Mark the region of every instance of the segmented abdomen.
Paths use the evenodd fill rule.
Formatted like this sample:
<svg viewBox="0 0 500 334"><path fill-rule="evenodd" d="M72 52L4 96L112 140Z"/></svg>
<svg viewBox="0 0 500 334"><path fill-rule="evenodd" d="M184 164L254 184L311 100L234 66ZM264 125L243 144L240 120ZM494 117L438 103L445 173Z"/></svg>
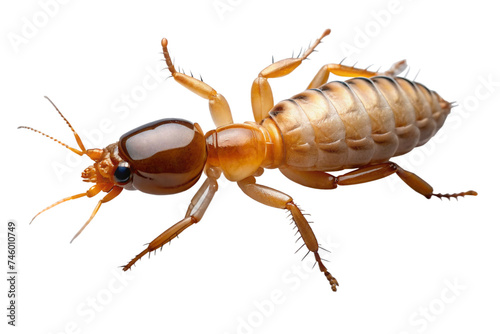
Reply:
<svg viewBox="0 0 500 334"><path fill-rule="evenodd" d="M392 157L406 153L429 140L443 124L451 108L451 104L444 100L435 92L418 83L402 78L379 76L371 78L355 78L345 81L335 81L326 84L317 89L309 89L287 100L279 102L269 113L269 117L275 121L282 134L285 151L285 165L293 169L302 170L332 171L348 168L354 168L388 160Z"/></svg>

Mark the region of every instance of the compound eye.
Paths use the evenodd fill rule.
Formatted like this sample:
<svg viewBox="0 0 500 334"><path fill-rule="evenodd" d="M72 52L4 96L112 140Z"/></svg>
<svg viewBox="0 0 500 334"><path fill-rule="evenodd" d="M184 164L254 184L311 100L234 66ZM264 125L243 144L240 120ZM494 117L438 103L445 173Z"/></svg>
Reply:
<svg viewBox="0 0 500 334"><path fill-rule="evenodd" d="M125 184L129 182L131 177L131 170L129 164L129 163L121 161L118 165L114 173L114 179L116 183L121 184Z"/></svg>

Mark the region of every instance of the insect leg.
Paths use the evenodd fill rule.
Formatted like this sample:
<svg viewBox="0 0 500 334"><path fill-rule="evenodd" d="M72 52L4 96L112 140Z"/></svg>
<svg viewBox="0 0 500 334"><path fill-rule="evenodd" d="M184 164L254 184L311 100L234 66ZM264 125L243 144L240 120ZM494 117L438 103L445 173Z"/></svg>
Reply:
<svg viewBox="0 0 500 334"><path fill-rule="evenodd" d="M280 169L284 175L293 181L302 185L314 188L325 189L333 189L340 185L350 185L374 181L385 177L395 173L409 186L414 190L427 198L434 196L441 198L456 198L467 195L477 195L476 191L469 191L452 194L447 194L433 193L433 188L426 182L415 174L405 170L393 162L387 162L359 168L353 171L336 177L324 172L295 171L288 169Z"/></svg>
<svg viewBox="0 0 500 334"><path fill-rule="evenodd" d="M289 210L304 242L307 247L314 255L319 267L320 271L324 273L333 291L335 291L338 284L337 280L330 274L324 265L318 253L319 247L317 240L308 222L300 210L293 201L293 200L290 196L275 189L255 183L255 178L252 176L239 181L238 180L238 185L246 195L259 202L266 205L277 208Z"/></svg>
<svg viewBox="0 0 500 334"><path fill-rule="evenodd" d="M406 67L406 61L402 60L392 65L390 69L384 72L373 72L366 69L360 69L353 67L334 63L325 65L320 69L307 88L308 89L317 88L326 83L328 79L330 73L340 76L349 77L366 77L368 78L381 75L393 77L397 75L403 71Z"/></svg>
<svg viewBox="0 0 500 334"><path fill-rule="evenodd" d="M316 46L320 43L321 39L330 34L330 29L327 29L300 57L283 59L268 66L260 72L258 76L253 82L251 90L251 98L253 114L256 122L260 122L264 118L274 105L272 90L268 82L268 78L276 78L285 76L289 74L302 63L302 61L308 57L313 51Z"/></svg>
<svg viewBox="0 0 500 334"><path fill-rule="evenodd" d="M209 205L214 195L218 188L217 182L215 178L210 178L209 176L193 199L191 204L188 209L188 213L185 218L169 228L151 242L145 250L144 250L128 263L127 265L123 266L123 270L126 271L132 267L141 257L161 247L172 240L188 227L200 221Z"/></svg>
<svg viewBox="0 0 500 334"><path fill-rule="evenodd" d="M233 123L233 121L229 105L224 96L207 84L199 80L192 77L176 71L168 53L167 44L167 39L163 38L161 42L162 44L163 52L168 68L171 73L173 78L180 84L203 98L209 100L209 107L213 121L217 127Z"/></svg>
<svg viewBox="0 0 500 334"><path fill-rule="evenodd" d="M298 171L286 168L280 168L281 173L289 179L294 182L305 186L317 189L333 189L337 187L337 181L336 177L325 172L319 171Z"/></svg>

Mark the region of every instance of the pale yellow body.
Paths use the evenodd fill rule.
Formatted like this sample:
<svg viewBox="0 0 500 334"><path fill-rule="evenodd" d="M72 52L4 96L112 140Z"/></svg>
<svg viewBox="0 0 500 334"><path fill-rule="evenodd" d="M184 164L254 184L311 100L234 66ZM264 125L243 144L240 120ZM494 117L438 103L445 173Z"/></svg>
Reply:
<svg viewBox="0 0 500 334"><path fill-rule="evenodd" d="M428 141L442 125L451 108L449 103L444 101L438 94L422 85L402 78L393 78L381 76L369 79L365 78L355 78L342 82L336 81L328 83L316 89L310 89L296 95L290 99L279 102L269 113L268 117L272 119L279 129L283 140L284 160L281 167L307 171L333 171L350 168L354 168L387 161L394 156L401 155Z"/></svg>

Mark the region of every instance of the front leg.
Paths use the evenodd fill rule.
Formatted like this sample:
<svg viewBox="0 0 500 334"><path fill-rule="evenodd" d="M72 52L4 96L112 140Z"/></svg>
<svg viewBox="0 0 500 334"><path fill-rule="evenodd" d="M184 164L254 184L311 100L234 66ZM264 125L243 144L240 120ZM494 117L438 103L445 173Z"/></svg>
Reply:
<svg viewBox="0 0 500 334"><path fill-rule="evenodd" d="M290 196L272 188L255 183L255 178L252 176L237 182L243 192L253 199L263 204L277 208L289 210L298 229L301 236L310 252L313 252L315 258L318 264L320 271L324 273L333 291L336 291L338 284L337 280L330 274L324 265L318 253L319 245L309 223L294 202Z"/></svg>
<svg viewBox="0 0 500 334"><path fill-rule="evenodd" d="M163 52L167 66L173 77L178 83L205 99L209 100L209 107L213 121L217 127L234 123L233 122L232 115L228 103L222 94L221 94L204 82L182 73L177 72L170 58L167 46L167 39L163 38L161 42L162 44Z"/></svg>
<svg viewBox="0 0 500 334"><path fill-rule="evenodd" d="M189 207L185 218L169 228L151 242L145 250L144 250L128 263L127 265L123 266L123 270L126 271L132 267L137 261L145 255L161 247L179 235L180 233L193 224L199 222L203 216L214 195L218 188L216 178L212 178L209 176L200 189L195 195ZM196 210L192 211L195 206Z"/></svg>

